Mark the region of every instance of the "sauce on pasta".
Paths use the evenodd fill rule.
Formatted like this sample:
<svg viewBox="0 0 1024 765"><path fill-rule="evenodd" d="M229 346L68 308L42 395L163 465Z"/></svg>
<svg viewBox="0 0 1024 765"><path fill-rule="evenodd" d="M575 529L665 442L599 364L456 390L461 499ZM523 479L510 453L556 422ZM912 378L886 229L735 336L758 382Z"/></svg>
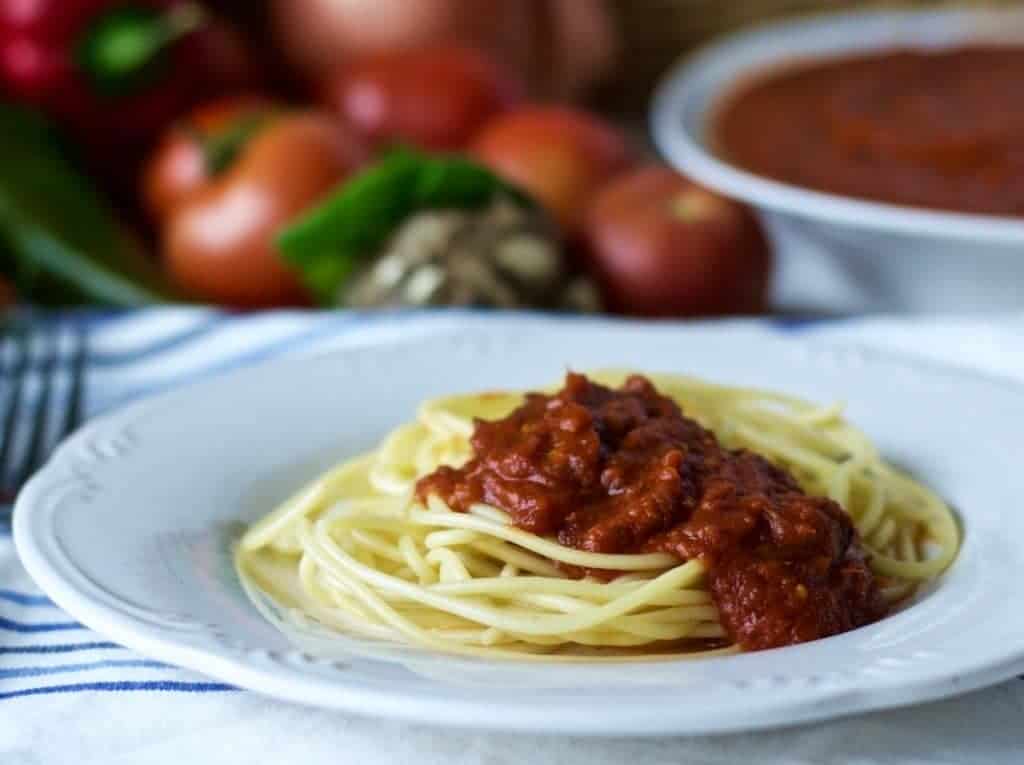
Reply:
<svg viewBox="0 0 1024 765"><path fill-rule="evenodd" d="M719 151L729 160L757 174L817 190L899 204L971 213L1024 216L1024 99L1020 98L1020 84L1024 76L1024 46L992 46L935 51L894 50L801 63L756 78L730 95L719 110L712 131Z"/></svg>
<svg viewBox="0 0 1024 765"><path fill-rule="evenodd" d="M453 510L467 512L477 502L503 509L517 527L538 535L553 536L565 546L594 553L617 554L666 552L685 560L698 559L708 568L708 584L728 637L748 651L809 641L853 629L881 618L887 610L851 519L833 499L808 496L788 473L753 452L722 448L714 434L683 414L674 400L660 394L648 379L634 374L618 390L598 385L577 374L569 374L562 389L553 395L528 394L524 404L502 419L476 422L471 441L474 456L460 468L443 466L418 481L416 491L422 501L436 494Z"/></svg>

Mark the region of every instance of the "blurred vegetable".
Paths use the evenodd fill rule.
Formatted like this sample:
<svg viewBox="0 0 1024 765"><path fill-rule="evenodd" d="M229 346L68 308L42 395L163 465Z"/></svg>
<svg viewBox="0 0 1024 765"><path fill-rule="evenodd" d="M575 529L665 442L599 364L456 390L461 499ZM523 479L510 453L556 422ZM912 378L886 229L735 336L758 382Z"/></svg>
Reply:
<svg viewBox="0 0 1024 765"><path fill-rule="evenodd" d="M236 104L201 110L196 121L177 126L157 154L148 173L150 206L165 213L162 238L164 263L174 280L190 293L217 303L245 307L301 304L309 300L295 273L280 259L273 242L278 230L324 195L363 161L363 152L356 139L344 133L330 117L317 113L283 114L271 108L241 108ZM190 141L201 160L191 183L187 167L178 178L174 156L192 156L181 143ZM213 132L199 130L198 124L212 127ZM219 114L220 120L207 119Z"/></svg>
<svg viewBox="0 0 1024 765"><path fill-rule="evenodd" d="M0 0L0 84L14 99L41 108L93 148L117 153L109 161L126 162L126 153L150 140L177 115L200 99L249 82L252 72L242 41L227 27L210 17L198 3L187 0Z"/></svg>
<svg viewBox="0 0 1024 765"><path fill-rule="evenodd" d="M558 107L527 107L512 111L489 122L471 145L470 154L500 175L530 193L543 204L567 232L574 232L579 225L584 209L598 188L610 178L628 167L633 159L624 137L612 126L585 112Z"/></svg>
<svg viewBox="0 0 1024 765"><path fill-rule="evenodd" d="M604 0L464 0L272 0L272 11L283 50L290 61L313 81L320 81L349 56L456 43L478 48L526 81L535 97L573 99L611 70L618 42Z"/></svg>
<svg viewBox="0 0 1024 765"><path fill-rule="evenodd" d="M756 313L766 308L773 258L763 231L748 208L699 186L668 168L650 165L616 179L599 193L588 211L585 230L591 264L614 311L647 316L681 316Z"/></svg>
<svg viewBox="0 0 1024 765"><path fill-rule="evenodd" d="M142 305L173 298L173 292L166 286L157 268L148 261L133 240L121 228L111 212L86 179L79 175L59 151L59 140L47 123L37 115L5 105L0 108L0 267L15 283L21 297L39 303L62 304L85 301L120 306Z"/></svg>
<svg viewBox="0 0 1024 765"><path fill-rule="evenodd" d="M194 111L186 120L172 127L165 135L144 169L142 185L142 197L147 211L154 220L165 219L176 206L232 163L248 141L278 109L269 102L253 95L212 102Z"/></svg>
<svg viewBox="0 0 1024 765"><path fill-rule="evenodd" d="M571 275L555 231L541 212L500 197L483 209L444 209L421 211L404 220L375 257L346 287L343 300L345 305L361 307L444 305L468 305L510 308L532 307L595 310L600 306L596 291L585 279Z"/></svg>
<svg viewBox="0 0 1024 765"><path fill-rule="evenodd" d="M13 284L5 278L0 277L0 310L4 310L16 304L17 300L17 293Z"/></svg>
<svg viewBox="0 0 1024 765"><path fill-rule="evenodd" d="M605 0L548 0L546 7L548 18L546 26L548 59L544 65L534 68L535 91L545 97L558 101L574 101L612 72L619 53L619 41L616 29Z"/></svg>
<svg viewBox="0 0 1024 765"><path fill-rule="evenodd" d="M480 52L467 48L448 46L378 53L356 58L345 64L327 81L324 91L325 99L347 124L351 125L369 142L377 146L400 142L435 150L462 149L486 121L521 98L524 90L516 78L504 72Z"/></svg>
<svg viewBox="0 0 1024 765"><path fill-rule="evenodd" d="M480 166L457 156L431 156L408 150L400 150L392 153L341 187L336 193L284 230L278 238L278 245L286 260L302 273L304 282L321 303L330 305L339 303L347 282L362 263L377 253L405 220L417 212L432 209L471 209L485 206L502 193L522 201L521 195Z"/></svg>

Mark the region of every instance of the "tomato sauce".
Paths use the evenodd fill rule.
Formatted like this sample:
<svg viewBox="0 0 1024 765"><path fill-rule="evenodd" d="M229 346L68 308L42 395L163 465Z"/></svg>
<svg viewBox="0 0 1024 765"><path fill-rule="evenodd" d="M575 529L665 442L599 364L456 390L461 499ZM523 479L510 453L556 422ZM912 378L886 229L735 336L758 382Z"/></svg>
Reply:
<svg viewBox="0 0 1024 765"><path fill-rule="evenodd" d="M1024 73L1024 47L990 45L935 51L898 50L800 63L755 78L725 98L711 126L717 152L730 161L754 173L799 186L844 195L904 205L980 214L1024 216L1024 98L1020 97Z"/></svg>
<svg viewBox="0 0 1024 765"><path fill-rule="evenodd" d="M753 452L725 450L711 432L683 414L674 401L660 394L646 378L633 375L618 391L593 383L583 376L570 373L562 390L553 395L529 394L524 404L501 421L477 421L471 441L475 456L461 468L443 467L418 481L417 492L421 500L432 494L443 498L454 511L465 511L480 501L506 510L516 527L541 535L553 535L566 546L597 553L668 552L682 559L699 559L707 565L709 587L728 636L746 650L755 650L793 644L843 632L879 619L887 611L851 520L839 505L826 498L807 496L788 473Z"/></svg>

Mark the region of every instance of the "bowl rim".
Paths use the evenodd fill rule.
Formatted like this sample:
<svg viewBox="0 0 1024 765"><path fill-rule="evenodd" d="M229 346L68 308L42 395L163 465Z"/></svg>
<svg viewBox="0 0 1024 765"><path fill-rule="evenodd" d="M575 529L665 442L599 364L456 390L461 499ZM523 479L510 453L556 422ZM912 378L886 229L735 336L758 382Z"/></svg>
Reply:
<svg viewBox="0 0 1024 765"><path fill-rule="evenodd" d="M939 27L972 29L971 22L1011 16L1022 18L1022 9L926 10L827 12L792 20L768 22L714 40L682 56L669 69L656 87L649 112L650 128L655 146L669 163L701 184L765 210L855 228L941 239L962 239L995 243L1024 243L1024 218L954 212L887 203L830 193L776 180L747 171L715 154L708 146L707 120L701 119L698 130L692 130L683 114L695 109L704 115L744 78L783 63L806 57L799 48L751 66L738 67L705 98L692 98L693 85L726 58L781 38L805 43L826 30L833 33L846 29L848 45L836 53L892 47L895 41L880 46L864 39L865 27L877 28L879 24L906 28ZM924 32L918 39L907 36L906 45L945 47L971 40L999 43L1000 38L978 33L975 25L973 32L955 33L949 42L929 43ZM1024 45L1024 35L1015 38L1018 44Z"/></svg>

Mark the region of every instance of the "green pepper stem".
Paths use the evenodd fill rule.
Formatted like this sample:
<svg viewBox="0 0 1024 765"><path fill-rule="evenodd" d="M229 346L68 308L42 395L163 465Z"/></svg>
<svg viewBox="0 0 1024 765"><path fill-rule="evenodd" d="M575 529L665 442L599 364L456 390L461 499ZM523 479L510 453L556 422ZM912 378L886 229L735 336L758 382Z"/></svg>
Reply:
<svg viewBox="0 0 1024 765"><path fill-rule="evenodd" d="M203 25L207 18L204 8L195 2L183 2L160 15L147 8L119 7L99 17L80 41L76 51L79 65L98 90L109 95L119 95L136 89L150 80L168 48Z"/></svg>

